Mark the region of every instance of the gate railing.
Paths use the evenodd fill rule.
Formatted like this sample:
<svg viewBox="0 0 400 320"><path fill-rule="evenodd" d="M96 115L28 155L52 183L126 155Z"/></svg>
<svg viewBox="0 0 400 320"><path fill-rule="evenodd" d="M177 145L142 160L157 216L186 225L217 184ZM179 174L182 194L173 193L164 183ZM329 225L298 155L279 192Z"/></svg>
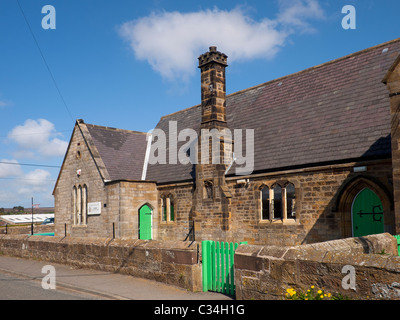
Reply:
<svg viewBox="0 0 400 320"><path fill-rule="evenodd" d="M247 242L233 243L212 241L208 240L206 241L202 241L202 269L203 291L214 291L232 295L235 293L234 276L234 254L239 244L247 244Z"/></svg>

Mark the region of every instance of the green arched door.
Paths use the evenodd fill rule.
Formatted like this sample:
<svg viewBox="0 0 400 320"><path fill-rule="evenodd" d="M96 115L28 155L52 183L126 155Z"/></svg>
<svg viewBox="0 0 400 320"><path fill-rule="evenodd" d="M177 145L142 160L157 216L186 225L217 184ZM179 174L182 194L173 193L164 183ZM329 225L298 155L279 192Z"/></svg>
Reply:
<svg viewBox="0 0 400 320"><path fill-rule="evenodd" d="M146 205L145 205L140 208L139 213L139 239L146 240L151 240L152 238L152 211L150 207Z"/></svg>
<svg viewBox="0 0 400 320"><path fill-rule="evenodd" d="M352 215L353 237L359 237L373 234L384 233L384 224L383 209L382 204L378 196L371 190L367 188L365 188L358 193L353 202L352 209Z"/></svg>

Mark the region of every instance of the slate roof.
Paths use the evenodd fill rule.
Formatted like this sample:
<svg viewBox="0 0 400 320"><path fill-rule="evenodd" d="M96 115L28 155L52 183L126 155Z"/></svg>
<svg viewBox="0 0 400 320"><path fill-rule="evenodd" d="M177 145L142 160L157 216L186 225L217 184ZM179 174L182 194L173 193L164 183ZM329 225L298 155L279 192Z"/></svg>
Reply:
<svg viewBox="0 0 400 320"><path fill-rule="evenodd" d="M81 123L80 126L85 126L90 134L91 144L94 145L106 169L105 178L108 180L141 180L147 142L146 141L146 133L113 128Z"/></svg>
<svg viewBox="0 0 400 320"><path fill-rule="evenodd" d="M390 106L387 88L381 81L400 52L400 39L391 41L312 68L265 83L227 96L226 110L229 129L255 129L254 173L314 165L374 158L383 158L391 156L390 135ZM194 176L193 165L149 164L146 179L164 183L191 180ZM168 121L177 121L179 133L184 128L199 129L201 118L201 106L198 105L161 118L156 127L168 134ZM178 144L178 149L184 142ZM234 173L232 168L229 173Z"/></svg>

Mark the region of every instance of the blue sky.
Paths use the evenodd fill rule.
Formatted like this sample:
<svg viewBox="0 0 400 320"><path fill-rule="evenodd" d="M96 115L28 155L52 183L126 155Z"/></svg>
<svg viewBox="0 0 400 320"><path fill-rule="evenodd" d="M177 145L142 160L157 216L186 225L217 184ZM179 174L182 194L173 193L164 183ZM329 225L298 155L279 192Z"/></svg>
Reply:
<svg viewBox="0 0 400 320"><path fill-rule="evenodd" d="M399 24L400 0L340 0L187 1L69 0L1 0L0 5L0 207L30 206L31 197L42 206L53 206L52 190L76 119L83 119L87 123L146 132L155 127L160 117L200 103L200 79L196 59L212 45L228 55L227 82L227 94L231 93L338 58L343 56L399 37ZM356 29L343 29L342 24L344 5L352 5L356 10ZM55 7L55 29L44 29L41 21L48 14L41 11L46 4Z"/></svg>

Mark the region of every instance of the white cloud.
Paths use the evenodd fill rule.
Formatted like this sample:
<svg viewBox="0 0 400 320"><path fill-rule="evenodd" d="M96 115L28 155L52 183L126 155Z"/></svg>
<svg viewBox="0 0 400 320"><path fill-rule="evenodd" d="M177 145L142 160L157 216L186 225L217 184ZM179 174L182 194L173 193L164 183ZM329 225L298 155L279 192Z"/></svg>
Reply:
<svg viewBox="0 0 400 320"><path fill-rule="evenodd" d="M35 197L35 203L40 203L44 206L50 206L54 205L54 200L52 195L52 191L54 187L55 180L51 178L51 174L48 170L38 169L31 171L23 172L21 167L16 160L12 160L2 159L1 162L10 162L14 164L8 164L0 163L0 207L12 207L17 205L30 206L31 197Z"/></svg>
<svg viewBox="0 0 400 320"><path fill-rule="evenodd" d="M119 29L120 36L129 43L137 59L147 61L155 71L159 72L164 78L171 80L178 78L185 79L196 71L196 59L199 55L207 50L209 46L214 45L220 50L227 54L230 62L237 60L264 58L272 58L285 43L288 36L294 32L301 32L313 30L306 21L310 19L318 19L323 17L323 11L316 0L279 0L280 11L275 19L266 18L256 21L249 16L240 7L229 11L216 9L185 13L177 12L170 12L152 13L148 16L132 21L123 24Z"/></svg>
<svg viewBox="0 0 400 320"><path fill-rule="evenodd" d="M0 207L12 207L16 205L28 205L32 196L36 203L40 203L45 206L50 206L54 204L54 200L52 196L52 192L55 183L55 179L52 175L52 170L36 169L31 170L21 164L15 159L19 159L31 157L39 159L45 163L45 158L64 156L69 142L63 140L60 133L56 131L54 124L47 120L43 119L34 120L28 119L21 125L16 126L8 133L7 142L13 144L14 149L10 151L14 156L13 160L4 159L0 160Z"/></svg>
<svg viewBox="0 0 400 320"><path fill-rule="evenodd" d="M0 100L0 108L5 107L11 106L12 104L12 102L7 100L4 100L3 98L1 99ZM0 92L0 96L2 95Z"/></svg>
<svg viewBox="0 0 400 320"><path fill-rule="evenodd" d="M19 186L17 190L18 194L23 195L30 195L42 193L47 193L51 195L50 188L54 186L54 182L51 180L51 176L50 172L42 169L37 169L26 173L23 177L23 184Z"/></svg>
<svg viewBox="0 0 400 320"><path fill-rule="evenodd" d="M54 136L60 135L56 131L53 123L49 122L48 120L42 119L37 120L27 119L23 125L17 126L8 133L8 138L17 144L20 149L16 153L22 155L25 151L27 156L32 154L33 152L43 156L63 156L69 143Z"/></svg>
<svg viewBox="0 0 400 320"><path fill-rule="evenodd" d="M26 184L31 186L38 187L42 187L47 185L51 178L51 176L50 172L42 169L38 169L29 172L25 175L24 179L26 180Z"/></svg>
<svg viewBox="0 0 400 320"><path fill-rule="evenodd" d="M277 21L292 32L312 32L316 30L306 21L309 19L324 19L325 17L324 12L316 0L279 0L280 9L280 13L278 14Z"/></svg>
<svg viewBox="0 0 400 320"><path fill-rule="evenodd" d="M0 178L15 177L22 176L23 174L21 167L16 160L1 159L0 164Z"/></svg>

